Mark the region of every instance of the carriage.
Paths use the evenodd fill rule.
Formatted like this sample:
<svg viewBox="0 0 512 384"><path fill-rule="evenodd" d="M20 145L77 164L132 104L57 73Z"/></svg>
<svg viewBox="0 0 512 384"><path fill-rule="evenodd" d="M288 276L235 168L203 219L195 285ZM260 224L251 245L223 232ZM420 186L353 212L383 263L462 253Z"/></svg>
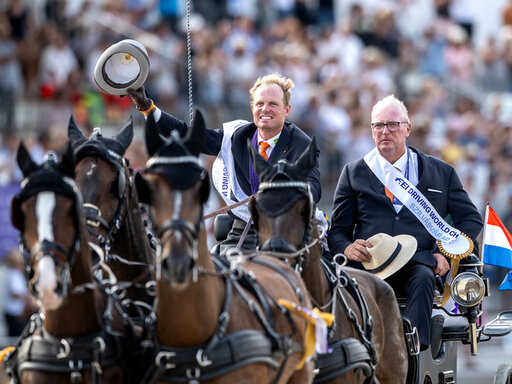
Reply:
<svg viewBox="0 0 512 384"><path fill-rule="evenodd" d="M490 341L493 337L499 337L507 335L512 332L512 310L507 310L499 313L495 319L486 324L482 322L483 299L490 294L489 283L488 279L483 277L481 271L482 263L474 253L461 261L457 274L452 283L451 296L457 305L457 314L440 305L441 295L435 297L433 308L437 313L442 312L447 319L446 324L435 331L440 332L439 343L420 353L418 348L414 349L410 342L409 359L408 383L428 384L433 383L445 384L457 382L457 362L458 348L460 344L469 345L472 357L478 355L478 343ZM509 384L512 379L512 364L501 364L497 369L494 379L494 384ZM438 290L437 293L443 292Z"/></svg>

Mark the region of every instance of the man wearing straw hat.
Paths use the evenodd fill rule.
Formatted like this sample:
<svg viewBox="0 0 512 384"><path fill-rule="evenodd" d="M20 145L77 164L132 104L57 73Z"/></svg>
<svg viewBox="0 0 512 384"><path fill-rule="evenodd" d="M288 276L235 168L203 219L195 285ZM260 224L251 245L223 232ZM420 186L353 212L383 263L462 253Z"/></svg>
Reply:
<svg viewBox="0 0 512 384"><path fill-rule="evenodd" d="M470 239L475 240L483 225L482 218L463 187L453 167L414 148L405 145L412 127L405 104L390 94L375 104L371 113L371 124L372 134L376 147L363 158L348 164L342 170L334 196L332 221L328 236L328 244L332 254L343 253L348 258L350 266L368 270L381 276L392 286L398 295L407 297L404 314L419 331L421 350L428 348L430 341L430 326L434 293L435 275L445 276L450 269L450 265L446 257L441 254L437 245L438 240L448 248L451 243L457 253L470 252L473 248ZM378 244L384 250L386 260L376 260L383 255L374 248ZM445 222L448 215L451 219L452 226ZM411 236L416 239L417 247L412 243ZM382 247L384 241L388 246ZM400 235L410 235L404 238Z"/></svg>
<svg viewBox="0 0 512 384"><path fill-rule="evenodd" d="M275 73L258 78L250 90L253 121L237 120L225 123L222 130L207 129L206 147L202 153L217 156L212 171L213 183L228 206L243 200L258 190L259 180L252 166L247 149L247 141L250 140L254 148L258 149L261 155L274 165L283 158L292 163L299 158L312 140L295 124L285 121L290 112L291 107L290 100L293 80ZM138 110L146 116L148 126L156 126L160 133L166 136L175 130L183 137L188 131L188 124L157 108L145 93L144 86L136 90L127 89ZM229 212L235 219L228 237L221 245L221 255L229 249L236 246L245 251L254 250L258 244L258 236L252 225L250 215L246 204L235 208ZM314 202L319 202L321 195L320 175L317 166L310 174L308 180ZM240 240L245 229L249 231L240 245Z"/></svg>

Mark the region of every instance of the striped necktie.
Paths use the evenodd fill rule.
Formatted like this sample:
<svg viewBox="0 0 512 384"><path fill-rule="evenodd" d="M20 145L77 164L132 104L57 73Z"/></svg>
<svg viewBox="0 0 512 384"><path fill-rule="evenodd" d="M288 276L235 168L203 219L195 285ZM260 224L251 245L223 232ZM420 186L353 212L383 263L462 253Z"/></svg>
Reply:
<svg viewBox="0 0 512 384"><path fill-rule="evenodd" d="M386 186L385 188L385 192L386 196L390 199L392 204L394 204L394 196L391 192L391 191L388 190ZM397 167L395 165L395 169L399 171L400 172L402 171Z"/></svg>

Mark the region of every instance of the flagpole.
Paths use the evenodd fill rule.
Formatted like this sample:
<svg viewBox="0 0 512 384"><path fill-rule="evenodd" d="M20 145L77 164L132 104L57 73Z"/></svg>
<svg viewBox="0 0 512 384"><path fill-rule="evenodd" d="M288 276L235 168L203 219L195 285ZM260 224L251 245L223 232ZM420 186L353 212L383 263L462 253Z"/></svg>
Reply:
<svg viewBox="0 0 512 384"><path fill-rule="evenodd" d="M485 248L485 237L487 224L488 220L489 210L489 202L486 203L484 222L482 239L481 250L481 260L482 264L480 272L483 273L483 264Z"/></svg>

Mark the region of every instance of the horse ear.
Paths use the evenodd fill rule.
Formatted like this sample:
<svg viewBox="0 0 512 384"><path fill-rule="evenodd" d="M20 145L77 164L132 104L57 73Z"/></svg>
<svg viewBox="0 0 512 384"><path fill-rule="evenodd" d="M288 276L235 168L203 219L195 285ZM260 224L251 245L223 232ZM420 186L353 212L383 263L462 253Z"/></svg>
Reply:
<svg viewBox="0 0 512 384"><path fill-rule="evenodd" d="M131 115L130 114L130 118L128 122L123 128L119 134L117 135L115 139L122 145L125 151L130 145L132 141L134 135L133 128L133 119Z"/></svg>
<svg viewBox="0 0 512 384"><path fill-rule="evenodd" d="M318 148L316 144L316 140L314 136L309 145L302 154L297 160L294 164L294 167L299 175L303 180L307 180L310 173L315 167L316 163Z"/></svg>
<svg viewBox="0 0 512 384"><path fill-rule="evenodd" d="M73 145L69 140L62 151L60 164L59 166L64 175L74 179L75 175L75 158L73 149Z"/></svg>
<svg viewBox="0 0 512 384"><path fill-rule="evenodd" d="M135 175L135 185L139 201L146 204L150 204L151 200L151 189L147 181L142 175L139 171Z"/></svg>
<svg viewBox="0 0 512 384"><path fill-rule="evenodd" d="M192 127L190 128L184 141L187 147L192 153L193 155L197 156L203 151L205 146L206 132L206 124L203 115L199 110L195 110Z"/></svg>
<svg viewBox="0 0 512 384"><path fill-rule="evenodd" d="M76 123L73 115L71 115L70 118L68 125L68 137L72 144L74 144L78 141L86 138L78 127Z"/></svg>
<svg viewBox="0 0 512 384"><path fill-rule="evenodd" d="M22 172L24 177L26 177L37 168L37 164L33 161L30 154L26 148L22 141L21 141L18 147L17 154L17 161L18 165Z"/></svg>
<svg viewBox="0 0 512 384"><path fill-rule="evenodd" d="M150 157L154 155L159 148L164 145L165 141L161 137L155 124L146 124L145 137L146 149Z"/></svg>
<svg viewBox="0 0 512 384"><path fill-rule="evenodd" d="M247 145L248 149L254 169L260 180L260 182L263 181L262 178L268 171L272 169L273 166L267 161L258 153L256 149L254 149L251 143L250 139L247 139Z"/></svg>

